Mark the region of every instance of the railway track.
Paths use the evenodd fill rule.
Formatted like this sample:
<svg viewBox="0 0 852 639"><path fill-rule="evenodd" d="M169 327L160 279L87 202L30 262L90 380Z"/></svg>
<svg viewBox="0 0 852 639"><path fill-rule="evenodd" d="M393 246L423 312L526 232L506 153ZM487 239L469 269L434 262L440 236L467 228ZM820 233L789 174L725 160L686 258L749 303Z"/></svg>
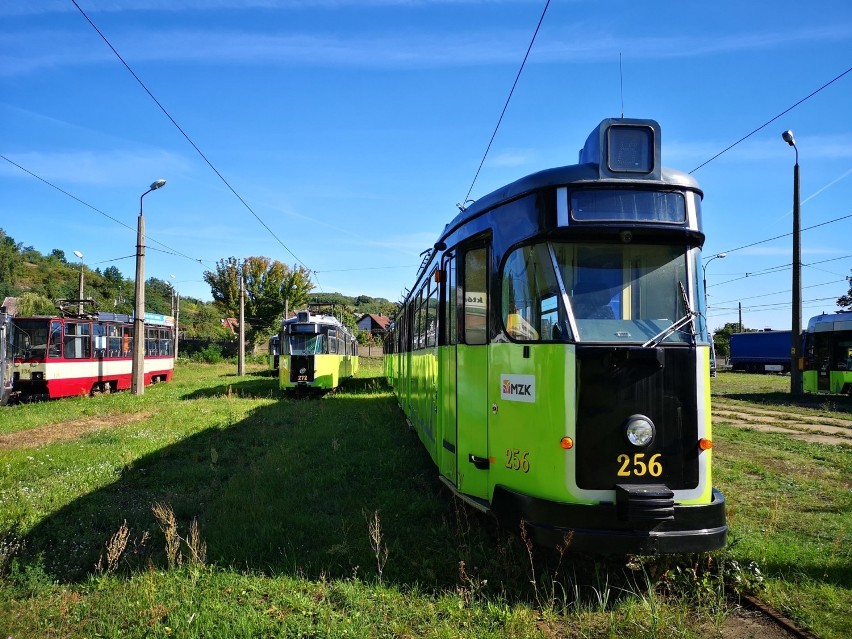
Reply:
<svg viewBox="0 0 852 639"><path fill-rule="evenodd" d="M784 433L793 438L814 442L836 445L852 445L852 415L847 419L843 418L823 416L817 413L794 413L775 408L763 408L742 404L714 396L713 401L712 414L714 423L723 423L767 432Z"/></svg>

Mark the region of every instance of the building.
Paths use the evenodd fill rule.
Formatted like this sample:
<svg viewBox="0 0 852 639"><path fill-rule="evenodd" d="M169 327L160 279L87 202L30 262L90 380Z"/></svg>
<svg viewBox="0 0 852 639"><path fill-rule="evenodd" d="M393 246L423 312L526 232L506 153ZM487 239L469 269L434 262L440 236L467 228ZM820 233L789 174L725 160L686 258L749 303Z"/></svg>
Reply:
<svg viewBox="0 0 852 639"><path fill-rule="evenodd" d="M357 326L359 330L366 331L375 336L383 336L386 332L392 320L390 317L381 313L377 314L368 314L363 315L357 322Z"/></svg>

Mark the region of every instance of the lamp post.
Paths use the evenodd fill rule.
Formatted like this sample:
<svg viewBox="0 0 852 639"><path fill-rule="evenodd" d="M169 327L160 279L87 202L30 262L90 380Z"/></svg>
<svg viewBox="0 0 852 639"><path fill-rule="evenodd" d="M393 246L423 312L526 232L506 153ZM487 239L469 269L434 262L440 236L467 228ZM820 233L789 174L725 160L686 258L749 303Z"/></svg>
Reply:
<svg viewBox="0 0 852 639"><path fill-rule="evenodd" d="M83 259L83 255L80 251L74 250L74 255L80 259L81 263L80 273L79 280L79 286L78 299L79 301L78 312L81 316L83 313L84 286Z"/></svg>
<svg viewBox="0 0 852 639"><path fill-rule="evenodd" d="M712 256L706 260L706 262L702 265L703 273L703 285L705 300L706 305L707 295L706 269L709 263L716 259L723 259L728 255L724 252ZM706 306L709 308L709 305Z"/></svg>
<svg viewBox="0 0 852 639"><path fill-rule="evenodd" d="M133 395L142 395L144 391L144 363L145 341L144 319L145 309L144 264L145 244L143 207L143 197L152 191L160 188L166 184L166 180L160 179L151 184L149 189L140 196L140 209L138 219L136 265L134 326L134 333L131 390Z"/></svg>
<svg viewBox="0 0 852 639"><path fill-rule="evenodd" d="M176 361L178 354L179 330L179 305L180 299L179 294L176 289L174 283L169 283L171 288L172 296L172 315L174 319L174 335L173 354ZM175 275L171 273L170 277L173 281L175 279Z"/></svg>
<svg viewBox="0 0 852 639"><path fill-rule="evenodd" d="M707 290L706 273L707 265L715 259L723 259L728 255L724 252L712 256L702 265L703 273L703 288L706 308L709 310L709 304L707 304ZM717 375L717 370L714 338L711 333L711 348L710 355L711 359L710 376L714 379ZM708 334L710 331L709 326L707 326Z"/></svg>
<svg viewBox="0 0 852 639"><path fill-rule="evenodd" d="M801 317L802 311L801 288L801 249L800 226L800 192L799 187L800 181L798 155L798 151L792 130L788 130L782 133L782 139L795 149L795 161L793 179L793 236L792 259L792 324L791 355L791 395L796 396L802 395L802 376L799 367L801 344Z"/></svg>

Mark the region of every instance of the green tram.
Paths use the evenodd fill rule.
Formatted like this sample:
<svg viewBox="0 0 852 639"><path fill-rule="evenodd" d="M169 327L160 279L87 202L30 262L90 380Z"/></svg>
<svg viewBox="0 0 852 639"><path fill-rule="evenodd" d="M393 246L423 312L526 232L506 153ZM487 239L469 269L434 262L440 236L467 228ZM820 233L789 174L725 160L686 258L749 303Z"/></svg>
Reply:
<svg viewBox="0 0 852 639"><path fill-rule="evenodd" d="M807 330L804 336L804 364L802 376L803 386L806 392L819 393L852 394L852 311L821 315L813 317L809 320Z"/></svg>
<svg viewBox="0 0 852 639"><path fill-rule="evenodd" d="M341 380L356 375L358 367L358 356L357 343L351 332L335 316L303 310L297 313L295 317L283 320L279 337L279 386L286 391L331 391L338 387Z"/></svg>
<svg viewBox="0 0 852 639"><path fill-rule="evenodd" d="M521 525L537 544L584 552L644 554L710 551L724 546L727 533L724 497L711 484L710 342L701 283L701 250L704 240L700 211L702 192L692 176L660 167L661 127L652 120L606 119L589 135L576 165L541 171L502 187L464 209L447 226L425 258L386 339L386 375L407 418L431 456L442 480L459 498L517 532Z"/></svg>

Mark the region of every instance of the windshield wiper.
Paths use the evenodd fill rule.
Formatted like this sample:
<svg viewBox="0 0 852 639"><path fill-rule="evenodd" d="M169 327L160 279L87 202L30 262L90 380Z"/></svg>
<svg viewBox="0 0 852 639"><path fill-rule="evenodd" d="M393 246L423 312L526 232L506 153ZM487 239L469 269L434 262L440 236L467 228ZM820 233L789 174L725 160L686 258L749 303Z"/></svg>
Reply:
<svg viewBox="0 0 852 639"><path fill-rule="evenodd" d="M694 317L699 314L691 310L683 283L679 280L678 284L683 305L686 311L686 314L662 331L654 336L642 345L643 348L653 347L673 333L688 324L691 338L691 344L695 346L695 332Z"/></svg>

